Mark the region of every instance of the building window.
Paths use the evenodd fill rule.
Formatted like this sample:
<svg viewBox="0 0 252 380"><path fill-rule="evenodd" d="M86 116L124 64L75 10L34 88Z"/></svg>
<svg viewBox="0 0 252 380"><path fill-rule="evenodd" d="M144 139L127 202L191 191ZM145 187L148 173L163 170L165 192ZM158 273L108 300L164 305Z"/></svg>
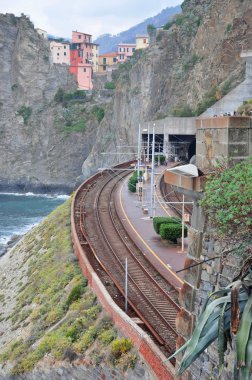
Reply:
<svg viewBox="0 0 252 380"><path fill-rule="evenodd" d="M83 71L86 72L86 68L84 68Z"/></svg>
<svg viewBox="0 0 252 380"><path fill-rule="evenodd" d="M82 50L78 50L78 57L82 58L83 56L83 51Z"/></svg>
<svg viewBox="0 0 252 380"><path fill-rule="evenodd" d="M125 49L121 47L120 50L120 52L124 52L125 50Z"/></svg>
<svg viewBox="0 0 252 380"><path fill-rule="evenodd" d="M105 66L106 62L106 58L103 58L103 63Z"/></svg>
<svg viewBox="0 0 252 380"><path fill-rule="evenodd" d="M135 48L132 48L132 52L135 52Z"/></svg>
<svg viewBox="0 0 252 380"><path fill-rule="evenodd" d="M103 71L106 71L106 66L103 66Z"/></svg>
<svg viewBox="0 0 252 380"><path fill-rule="evenodd" d="M127 48L127 52L129 52L129 50L131 49Z"/></svg>
<svg viewBox="0 0 252 380"><path fill-rule="evenodd" d="M57 56L59 56L59 53L57 53Z"/></svg>
<svg viewBox="0 0 252 380"><path fill-rule="evenodd" d="M113 62L116 62L117 60L115 56L113 59Z"/></svg>
<svg viewBox="0 0 252 380"><path fill-rule="evenodd" d="M78 39L81 39L81 35L78 35Z"/></svg>
<svg viewBox="0 0 252 380"><path fill-rule="evenodd" d="M64 45L64 49L66 49L66 45Z"/></svg>
<svg viewBox="0 0 252 380"><path fill-rule="evenodd" d="M146 38L144 38L143 43L146 44Z"/></svg>
<svg viewBox="0 0 252 380"><path fill-rule="evenodd" d="M123 60L124 59L124 55L120 55L120 60Z"/></svg>
<svg viewBox="0 0 252 380"><path fill-rule="evenodd" d="M64 56L66 56L66 52L64 52Z"/></svg>

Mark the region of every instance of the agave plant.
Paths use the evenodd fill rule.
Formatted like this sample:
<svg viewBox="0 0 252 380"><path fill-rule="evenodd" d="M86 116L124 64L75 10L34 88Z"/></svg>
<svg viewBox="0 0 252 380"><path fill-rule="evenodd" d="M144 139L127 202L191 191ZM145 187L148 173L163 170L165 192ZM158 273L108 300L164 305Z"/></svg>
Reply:
<svg viewBox="0 0 252 380"><path fill-rule="evenodd" d="M219 378L224 366L224 355L229 341L231 347L235 350L236 355L236 359L234 363L234 379L238 379L239 373L242 380L248 380L250 376L252 361L252 265L252 256L245 262L239 275L224 289L213 292L206 301L199 319L191 338L172 355L169 359L181 352L185 352L178 370L178 375L182 374L214 340L218 339L219 369Z"/></svg>

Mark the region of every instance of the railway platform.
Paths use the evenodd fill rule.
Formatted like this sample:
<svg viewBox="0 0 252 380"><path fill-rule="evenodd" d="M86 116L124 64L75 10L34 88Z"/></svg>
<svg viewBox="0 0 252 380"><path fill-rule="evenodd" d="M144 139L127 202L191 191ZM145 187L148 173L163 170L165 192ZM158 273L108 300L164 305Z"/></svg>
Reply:
<svg viewBox="0 0 252 380"><path fill-rule="evenodd" d="M116 201L117 205L117 211L125 228L138 247L142 250L143 253L156 269L177 289L181 288L183 281L183 272L176 274L177 270L183 269L187 250L187 239L185 239L185 248L183 253L181 253L181 244L173 244L166 242L154 231L152 219L149 214L149 204L151 188L150 183L150 178L144 185L144 195L141 201L137 194L129 192L127 184L129 179L128 175L122 182L117 193ZM165 205L166 207L162 204L162 200L158 190L158 185L156 185L155 198L155 216L172 216L174 215L171 209ZM159 166L155 174L155 183L157 184L162 173L167 167L163 166Z"/></svg>

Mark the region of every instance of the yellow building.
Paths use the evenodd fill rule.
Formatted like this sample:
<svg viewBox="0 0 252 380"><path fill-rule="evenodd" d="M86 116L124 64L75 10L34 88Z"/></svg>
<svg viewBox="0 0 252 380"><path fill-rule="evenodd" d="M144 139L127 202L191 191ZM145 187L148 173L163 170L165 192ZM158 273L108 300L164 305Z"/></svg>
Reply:
<svg viewBox="0 0 252 380"><path fill-rule="evenodd" d="M99 45L94 43L92 43L92 66L93 72L98 72L98 65L99 49Z"/></svg>
<svg viewBox="0 0 252 380"><path fill-rule="evenodd" d="M144 49L148 47L149 45L149 36L147 35L136 35L136 50L139 49Z"/></svg>
<svg viewBox="0 0 252 380"><path fill-rule="evenodd" d="M109 52L111 53L106 53L98 56L98 72L101 73L106 73L110 69L117 64L118 58L118 54L115 52Z"/></svg>

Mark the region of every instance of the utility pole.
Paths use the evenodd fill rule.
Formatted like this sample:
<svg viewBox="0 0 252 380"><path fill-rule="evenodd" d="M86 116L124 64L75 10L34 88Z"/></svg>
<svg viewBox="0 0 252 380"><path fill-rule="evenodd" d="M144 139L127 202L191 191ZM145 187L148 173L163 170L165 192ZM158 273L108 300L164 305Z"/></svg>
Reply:
<svg viewBox="0 0 252 380"><path fill-rule="evenodd" d="M149 139L150 141L149 135L150 137L149 132L149 122L148 125L148 130L147 134L148 132L147 145L147 162L149 165L149 146L150 142Z"/></svg>
<svg viewBox="0 0 252 380"><path fill-rule="evenodd" d="M182 200L182 242L181 253L184 253L184 210L185 206L184 199L184 195L183 193Z"/></svg>
<svg viewBox="0 0 252 380"><path fill-rule="evenodd" d="M152 158L151 175L151 212L150 216L152 219L154 215L154 211L155 203L154 205L155 200L154 187L154 174L155 156L155 124L153 124L153 133L152 150Z"/></svg>
<svg viewBox="0 0 252 380"><path fill-rule="evenodd" d="M125 313L127 313L128 307L128 260L126 256L125 261Z"/></svg>
<svg viewBox="0 0 252 380"><path fill-rule="evenodd" d="M139 123L138 139L138 156L137 171L137 177L139 183L140 172L140 168L141 152L141 132L140 125Z"/></svg>

